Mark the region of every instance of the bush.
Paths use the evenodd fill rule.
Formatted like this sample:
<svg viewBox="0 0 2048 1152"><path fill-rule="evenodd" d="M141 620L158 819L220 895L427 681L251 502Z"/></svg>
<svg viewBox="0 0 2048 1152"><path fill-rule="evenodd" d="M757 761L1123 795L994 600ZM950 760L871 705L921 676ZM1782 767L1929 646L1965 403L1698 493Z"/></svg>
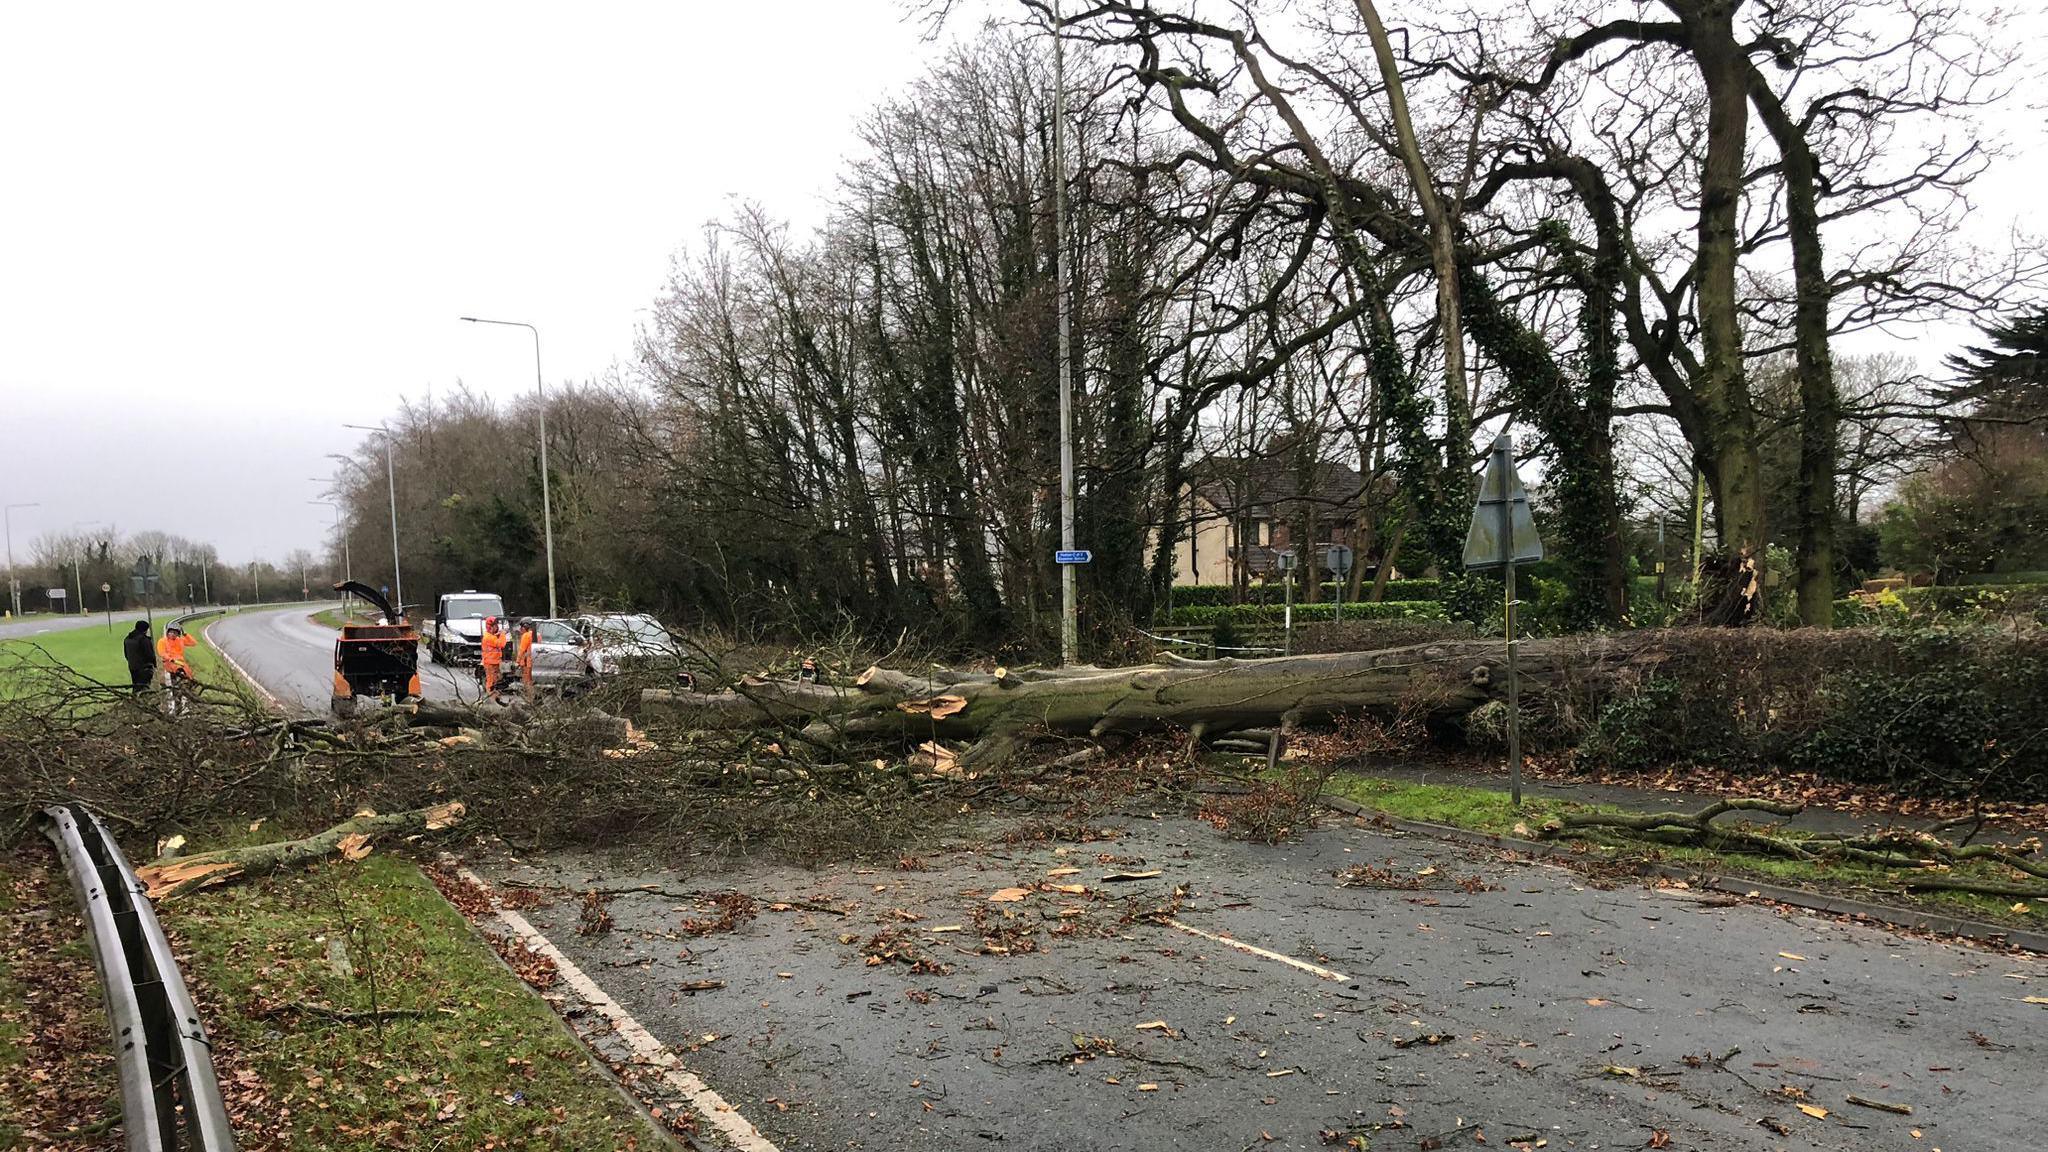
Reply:
<svg viewBox="0 0 2048 1152"><path fill-rule="evenodd" d="M1283 604L1249 604L1234 606L1202 606L1173 609L1172 624L1186 626L1219 626L1226 622L1239 626L1264 623L1275 624L1285 621L1286 610ZM1442 606L1433 601L1388 601L1379 603L1347 603L1342 606L1344 620L1441 619L1444 615ZM1310 621L1332 621L1336 619L1337 605L1333 603L1298 604L1293 605L1294 619L1297 625Z"/></svg>
<svg viewBox="0 0 2048 1152"><path fill-rule="evenodd" d="M1395 619L1355 620L1348 605L1344 622L1319 621L1296 627L1293 651L1298 654L1369 651L1447 640L1473 638L1475 630L1468 624L1434 618L1412 617Z"/></svg>
<svg viewBox="0 0 2048 1152"><path fill-rule="evenodd" d="M1223 607L1235 604L1235 589L1230 585L1185 585L1172 588L1172 601L1176 614L1182 607ZM1438 597L1439 583L1436 579L1396 579L1389 581L1384 591L1383 602L1432 600ZM1255 583L1246 590L1246 602L1260 604L1278 604L1284 602L1284 585ZM1334 602L1339 585L1334 580L1322 583L1319 595L1322 600ZM1370 594L1371 582L1367 581L1362 588L1358 603ZM1347 595L1347 606L1354 601ZM1303 598L1297 589L1297 599Z"/></svg>
<svg viewBox="0 0 2048 1152"><path fill-rule="evenodd" d="M1637 679L1602 682L1580 693L1559 691L1550 706L1594 718L1589 728L1562 722L1539 728L1553 743L1576 743L1579 762L1628 772L1695 763L1749 771L1783 764L1847 782L1880 784L1902 792L2048 799L2048 637L2037 631L1974 625L1908 625L1824 630L1671 630L1658 639L1663 658ZM1858 611L1873 610L1859 597Z"/></svg>

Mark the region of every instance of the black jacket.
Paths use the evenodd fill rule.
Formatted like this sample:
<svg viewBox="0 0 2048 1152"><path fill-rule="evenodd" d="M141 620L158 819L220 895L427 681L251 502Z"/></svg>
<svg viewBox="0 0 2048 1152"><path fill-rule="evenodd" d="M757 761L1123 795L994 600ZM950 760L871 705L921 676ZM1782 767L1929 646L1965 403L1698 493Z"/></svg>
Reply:
<svg viewBox="0 0 2048 1152"><path fill-rule="evenodd" d="M156 666L156 656L151 637L146 631L131 631L124 640L124 655L131 674L152 669Z"/></svg>

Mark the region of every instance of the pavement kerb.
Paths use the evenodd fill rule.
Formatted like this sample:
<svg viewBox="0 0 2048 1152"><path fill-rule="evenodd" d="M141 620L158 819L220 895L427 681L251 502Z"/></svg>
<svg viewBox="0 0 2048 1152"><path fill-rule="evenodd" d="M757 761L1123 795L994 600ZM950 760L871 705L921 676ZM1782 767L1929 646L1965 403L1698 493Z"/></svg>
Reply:
<svg viewBox="0 0 2048 1152"><path fill-rule="evenodd" d="M1740 896L1754 896L1821 914L1856 917L1900 929L1933 932L1991 944L2011 946L2048 955L2048 933L1812 891L1741 876L1729 876L1672 865L1643 862L1635 866L1640 875L1686 881L1691 887ZM1324 794L1319 802L1335 811L1370 819L1403 832L1544 858L1583 859L1582 855L1556 843L1540 842L1427 822L1398 818L1339 796Z"/></svg>

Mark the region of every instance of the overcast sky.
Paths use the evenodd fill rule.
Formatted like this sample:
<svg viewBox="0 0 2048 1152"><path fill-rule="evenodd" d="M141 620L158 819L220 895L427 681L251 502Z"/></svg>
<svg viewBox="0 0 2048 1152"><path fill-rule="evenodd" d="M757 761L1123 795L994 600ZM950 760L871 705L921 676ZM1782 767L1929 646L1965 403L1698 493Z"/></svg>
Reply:
<svg viewBox="0 0 2048 1152"><path fill-rule="evenodd" d="M341 421L374 422L401 398L464 384L499 397L533 387L532 347L525 331L460 324L462 314L530 321L541 328L547 379L589 379L630 354L635 322L661 286L671 254L737 195L804 222L820 217L857 116L936 53L894 0L827 0L805 3L492 4L435 2L399 4L7 4L0 7L0 377L8 433L0 461L0 503L41 502L14 514L16 560L38 532L96 520L211 539L230 563L321 544L329 512L305 503L355 436Z"/></svg>
<svg viewBox="0 0 2048 1152"><path fill-rule="evenodd" d="M805 226L820 220L858 116L938 53L895 0L608 4L436 3L420 4L6 4L0 6L0 388L6 400L0 503L40 502L15 514L16 559L35 535L89 521L167 530L215 543L229 563L321 545L330 513L310 505L335 453L357 442L342 421L375 421L405 397L465 385L504 398L533 386L531 346L524 331L460 324L461 314L530 321L542 327L548 380L589 380L630 355L635 323L662 284L671 255L738 196ZM2038 93L2010 111L2019 160L1986 181L1978 225L1991 234L2038 210L2045 167Z"/></svg>

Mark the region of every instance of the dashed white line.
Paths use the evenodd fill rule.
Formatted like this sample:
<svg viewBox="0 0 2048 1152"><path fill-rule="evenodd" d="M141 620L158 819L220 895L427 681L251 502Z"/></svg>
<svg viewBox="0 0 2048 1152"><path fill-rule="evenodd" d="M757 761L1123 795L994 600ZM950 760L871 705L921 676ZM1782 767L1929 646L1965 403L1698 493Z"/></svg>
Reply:
<svg viewBox="0 0 2048 1152"><path fill-rule="evenodd" d="M591 1007L611 1023L617 1035L626 1042L640 1062L660 1070L662 1079L686 1098L694 1110L740 1152L778 1152L777 1148L731 1104L681 1064L676 1056L520 914L499 906L490 884L466 867L458 874L491 896L494 915L533 951L551 960L561 978Z"/></svg>

